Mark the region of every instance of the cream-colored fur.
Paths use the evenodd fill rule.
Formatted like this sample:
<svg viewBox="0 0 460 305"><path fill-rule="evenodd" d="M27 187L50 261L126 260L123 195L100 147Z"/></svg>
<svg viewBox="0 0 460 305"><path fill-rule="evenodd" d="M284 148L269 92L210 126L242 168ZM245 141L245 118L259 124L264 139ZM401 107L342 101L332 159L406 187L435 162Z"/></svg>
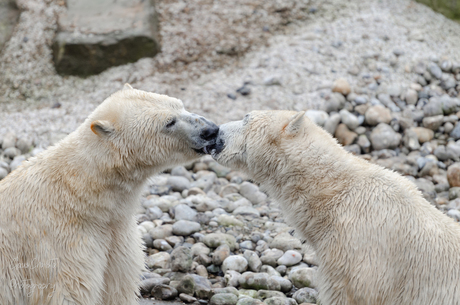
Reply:
<svg viewBox="0 0 460 305"><path fill-rule="evenodd" d="M460 226L427 202L409 180L396 173L365 161L345 151L331 136L300 113L285 111L260 111L250 113L244 120L221 125L216 147L213 156L219 163L246 171L251 176L274 198L279 201L287 220L316 249L319 261L319 298L322 305L384 305L449 305L460 304Z"/></svg>
<svg viewBox="0 0 460 305"><path fill-rule="evenodd" d="M209 130L217 132L217 126L203 118L186 112L181 101L170 97L136 90L128 86L125 90L117 92L102 103L79 128L56 145L26 162L0 182L0 305L61 305L69 304L92 305L137 305L139 276L144 268L144 257L141 239L137 232L134 214L139 202L139 196L147 177L168 167L193 160L200 156L199 150L211 143L201 138L203 134L209 135Z"/></svg>

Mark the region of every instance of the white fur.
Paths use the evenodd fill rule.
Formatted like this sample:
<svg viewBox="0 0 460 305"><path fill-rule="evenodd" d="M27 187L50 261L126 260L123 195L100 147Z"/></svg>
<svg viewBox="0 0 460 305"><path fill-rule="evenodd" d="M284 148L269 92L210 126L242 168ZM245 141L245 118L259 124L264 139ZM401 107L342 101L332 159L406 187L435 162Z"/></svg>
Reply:
<svg viewBox="0 0 460 305"><path fill-rule="evenodd" d="M0 182L0 305L58 305L69 304L92 305L137 305L138 284L144 265L143 245L137 230L134 214L139 202L139 196L147 177L168 167L192 160L200 156L193 150L206 144L200 143L199 132L207 126L204 118L184 112L182 101L173 98L127 88L114 94L102 103L79 128L56 145L26 162ZM165 128L166 123L175 118L177 122L172 128Z"/></svg>
<svg viewBox="0 0 460 305"><path fill-rule="evenodd" d="M427 202L411 182L397 173L369 163L347 152L326 132L304 117L300 125L295 112L283 111L258 111L250 114L242 121L228 123L221 126L217 142L224 141L223 151L214 153L215 159L222 164L244 170L281 204L287 220L316 249L319 261L319 298L322 305L396 304L413 305L449 305L460 304L460 226Z"/></svg>

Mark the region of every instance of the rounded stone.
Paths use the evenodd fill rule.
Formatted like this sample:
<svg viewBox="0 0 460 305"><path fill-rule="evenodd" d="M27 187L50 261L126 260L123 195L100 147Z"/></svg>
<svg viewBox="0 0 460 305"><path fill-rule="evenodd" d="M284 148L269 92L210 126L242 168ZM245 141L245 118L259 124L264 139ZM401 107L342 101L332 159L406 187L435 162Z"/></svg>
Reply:
<svg viewBox="0 0 460 305"><path fill-rule="evenodd" d="M150 230L149 232L153 239L164 239L169 236L172 236L172 225L161 225L163 226L156 227Z"/></svg>
<svg viewBox="0 0 460 305"><path fill-rule="evenodd" d="M230 256L225 259L222 264L222 271L225 272L228 270L233 270L238 272L241 273L246 271L248 267L248 263L246 259L244 257L235 255L236 256Z"/></svg>
<svg viewBox="0 0 460 305"><path fill-rule="evenodd" d="M180 220L173 224L172 230L174 235L185 236L191 235L192 234L200 230L201 226L199 223L192 221L184 220Z"/></svg>
<svg viewBox="0 0 460 305"><path fill-rule="evenodd" d="M372 126L378 125L380 123L384 123L388 124L391 120L391 114L390 110L381 105L374 105L376 106L372 106L366 111L365 116L366 123Z"/></svg>
<svg viewBox="0 0 460 305"><path fill-rule="evenodd" d="M155 286L162 285L166 285L170 283L170 279L168 278L158 277L155 277L151 278L147 278L141 281L139 285L140 291L145 294L150 293Z"/></svg>
<svg viewBox="0 0 460 305"><path fill-rule="evenodd" d="M460 162L456 162L448 167L447 172L447 178L450 186L453 187L459 187L460 185Z"/></svg>
<svg viewBox="0 0 460 305"><path fill-rule="evenodd" d="M167 285L155 285L152 290L151 293L157 300L171 300L177 297L178 295L178 291L174 287Z"/></svg>
<svg viewBox="0 0 460 305"><path fill-rule="evenodd" d="M206 235L203 240L203 243L207 246L211 248L216 248L221 245L226 244L227 244L232 252L235 249L236 245L236 240L234 236L228 234L222 233L213 233Z"/></svg>
<svg viewBox="0 0 460 305"><path fill-rule="evenodd" d="M299 252L292 250L288 250L279 258L277 262L279 266L280 265L291 266L298 264L302 259L302 255Z"/></svg>
<svg viewBox="0 0 460 305"><path fill-rule="evenodd" d="M432 140L434 136L434 131L423 127L414 127L416 128L411 128L416 134L419 142L422 144L426 142L428 142Z"/></svg>
<svg viewBox="0 0 460 305"><path fill-rule="evenodd" d="M155 239L153 242L153 247L161 251L168 251L172 249L171 245L165 240L163 239Z"/></svg>
<svg viewBox="0 0 460 305"><path fill-rule="evenodd" d="M169 256L171 255L166 252L161 252L154 254L146 258L146 263L148 267L152 269L165 268L169 268L170 264L171 257Z"/></svg>
<svg viewBox="0 0 460 305"><path fill-rule="evenodd" d="M327 112L319 110L307 110L305 114L306 118L307 117L318 126L324 126L329 116L327 113Z"/></svg>
<svg viewBox="0 0 460 305"><path fill-rule="evenodd" d="M343 78L338 78L334 83L332 89L333 92L337 92L343 94L343 95L347 95L351 92L351 88L350 85L347 80Z"/></svg>
<svg viewBox="0 0 460 305"><path fill-rule="evenodd" d="M408 89L406 92L405 97L406 103L409 105L415 105L417 103L418 99L418 95L416 90L412 89Z"/></svg>
<svg viewBox="0 0 460 305"><path fill-rule="evenodd" d="M289 280L291 281L293 285L297 287L297 288L310 287L314 288L315 286L316 274L316 269L310 268L299 268L290 272L289 276Z"/></svg>
<svg viewBox="0 0 460 305"><path fill-rule="evenodd" d="M172 251L171 256L171 271L187 272L191 270L192 264L192 259L191 250L188 248L183 246L179 246Z"/></svg>
<svg viewBox="0 0 460 305"><path fill-rule="evenodd" d="M219 293L221 294L217 294L213 295L210 301L210 304L213 305L234 305L238 302L238 298L235 294L231 293Z"/></svg>
<svg viewBox="0 0 460 305"><path fill-rule="evenodd" d="M355 130L360 124L358 117L351 113L347 110L346 109L342 109L339 113L340 114L342 123L343 123L351 130Z"/></svg>
<svg viewBox="0 0 460 305"><path fill-rule="evenodd" d="M402 136L394 131L392 127L384 123L379 123L373 130L370 136L370 140L374 149L378 150L397 147L401 141Z"/></svg>
<svg viewBox="0 0 460 305"><path fill-rule="evenodd" d="M168 177L167 184L170 185L171 185L173 191L181 192L186 189L190 188L190 182L187 178L179 176L170 176L172 177Z"/></svg>
<svg viewBox="0 0 460 305"><path fill-rule="evenodd" d="M217 266L220 266L230 255L230 249L228 245L226 244L224 244L220 246L213 252L212 259L212 263Z"/></svg>
<svg viewBox="0 0 460 305"><path fill-rule="evenodd" d="M302 288L297 291L296 291L292 297L296 300L298 304L307 303L311 303L315 304L317 303L318 293L317 291L311 288Z"/></svg>
<svg viewBox="0 0 460 305"><path fill-rule="evenodd" d="M1 167L0 168L0 180L4 179L8 174L8 172L5 168Z"/></svg>
<svg viewBox="0 0 460 305"><path fill-rule="evenodd" d="M354 132L349 130L347 126L345 124L341 123L337 127L335 131L335 136L339 142L340 143L345 146L345 145L349 145L353 143L354 142L358 135Z"/></svg>
<svg viewBox="0 0 460 305"><path fill-rule="evenodd" d="M187 220L191 221L195 219L197 214L196 210L192 209L192 208L185 204L178 204L174 209L174 216L175 220Z"/></svg>

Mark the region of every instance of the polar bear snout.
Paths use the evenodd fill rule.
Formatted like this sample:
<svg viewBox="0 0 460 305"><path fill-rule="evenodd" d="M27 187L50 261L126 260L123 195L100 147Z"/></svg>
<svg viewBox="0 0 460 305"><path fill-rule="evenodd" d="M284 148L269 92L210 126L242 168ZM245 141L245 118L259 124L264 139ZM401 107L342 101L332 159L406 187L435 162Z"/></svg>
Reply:
<svg viewBox="0 0 460 305"><path fill-rule="evenodd" d="M219 127L213 123L211 122L209 122L209 126L204 128L201 132L200 136L201 138L202 139L206 141L215 142L217 136L219 131Z"/></svg>
<svg viewBox="0 0 460 305"><path fill-rule="evenodd" d="M192 143L192 148L198 153L203 154L207 154L210 152L209 147L213 146L216 142L216 139L219 132L219 126L203 117L199 116L195 114L190 114L192 120L190 120L190 126L186 127L184 131L188 134Z"/></svg>

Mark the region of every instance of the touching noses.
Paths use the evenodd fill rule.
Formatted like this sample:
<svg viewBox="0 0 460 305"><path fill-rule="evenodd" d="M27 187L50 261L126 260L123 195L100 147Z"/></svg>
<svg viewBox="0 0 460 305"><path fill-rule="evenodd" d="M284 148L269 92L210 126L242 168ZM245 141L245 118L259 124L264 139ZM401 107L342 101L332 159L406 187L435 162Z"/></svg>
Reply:
<svg viewBox="0 0 460 305"><path fill-rule="evenodd" d="M203 129L200 135L201 138L207 141L215 140L218 134L219 128L216 124L207 120L205 120L207 124L208 125L204 128Z"/></svg>

